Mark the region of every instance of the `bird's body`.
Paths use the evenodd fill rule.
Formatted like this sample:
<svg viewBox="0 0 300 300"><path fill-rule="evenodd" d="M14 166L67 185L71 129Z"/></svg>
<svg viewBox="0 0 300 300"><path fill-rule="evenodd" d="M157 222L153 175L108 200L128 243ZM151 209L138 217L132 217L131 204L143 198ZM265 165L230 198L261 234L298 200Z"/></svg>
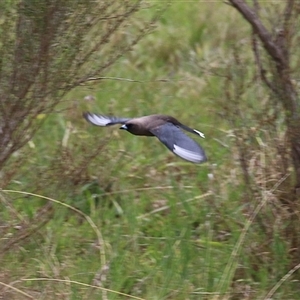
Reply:
<svg viewBox="0 0 300 300"><path fill-rule="evenodd" d="M180 125L180 123L174 118L170 116L154 114L155 115L150 115L131 119L125 123L127 127L129 126L130 128L130 124L134 124L129 132L135 135L150 136L154 136L154 134L150 131L154 128L156 128L163 125L167 122L169 122L175 125Z"/></svg>
<svg viewBox="0 0 300 300"><path fill-rule="evenodd" d="M155 136L170 150L175 154L186 160L196 163L200 163L207 160L203 149L192 139L183 133L181 129L183 129L194 134L196 134L204 138L204 134L181 123L172 116L155 114L132 119L126 118L121 118L101 115L86 112L84 115L85 119L91 123L98 126L109 126L117 124L122 124L121 129L127 130L129 132L134 135L145 136Z"/></svg>

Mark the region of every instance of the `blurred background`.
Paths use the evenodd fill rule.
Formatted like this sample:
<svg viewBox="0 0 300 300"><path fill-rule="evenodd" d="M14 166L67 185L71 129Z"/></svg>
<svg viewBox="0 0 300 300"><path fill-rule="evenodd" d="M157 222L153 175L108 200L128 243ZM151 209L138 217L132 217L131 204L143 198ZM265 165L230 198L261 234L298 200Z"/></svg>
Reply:
<svg viewBox="0 0 300 300"><path fill-rule="evenodd" d="M300 237L299 203L300 155L298 104L297 92L299 87L299 5L293 1L240 1L255 14L257 21L269 35L262 36L249 20L243 18L243 10L234 6L235 1L167 1L52 1L8 1L0 4L0 94L1 98L0 127L0 259L0 299L299 299ZM206 138L197 140L206 151L208 162L198 165L184 161L172 154L155 138L139 138L119 130L119 126L103 128L90 125L81 117L84 111L130 118L157 113L172 115L183 123L204 133Z"/></svg>

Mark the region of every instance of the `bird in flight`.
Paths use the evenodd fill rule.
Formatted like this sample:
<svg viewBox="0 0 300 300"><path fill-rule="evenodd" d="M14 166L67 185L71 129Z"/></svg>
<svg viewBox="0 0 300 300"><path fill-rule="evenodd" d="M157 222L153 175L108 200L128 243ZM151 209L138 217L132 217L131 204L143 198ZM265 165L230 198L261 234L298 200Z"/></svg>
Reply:
<svg viewBox="0 0 300 300"><path fill-rule="evenodd" d="M203 133L195 129L193 129L181 123L172 116L155 114L136 118L122 118L86 112L82 114L86 120L94 125L103 127L118 124L123 124L120 128L129 132L134 135L147 136L155 136L172 152L185 160L195 163L201 163L208 160L202 147L187 135L183 133L182 129L199 136L205 138Z"/></svg>

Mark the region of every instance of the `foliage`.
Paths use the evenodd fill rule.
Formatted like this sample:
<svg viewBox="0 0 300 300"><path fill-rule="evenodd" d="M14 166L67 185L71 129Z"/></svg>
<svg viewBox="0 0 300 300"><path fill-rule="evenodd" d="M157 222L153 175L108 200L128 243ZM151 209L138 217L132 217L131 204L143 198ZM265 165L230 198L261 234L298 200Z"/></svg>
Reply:
<svg viewBox="0 0 300 300"><path fill-rule="evenodd" d="M0 169L4 166L11 155L27 143L41 125L43 115L53 112L58 103L62 102L65 94L74 88L100 76L122 55L132 48L152 27L152 19L144 21L132 20L133 16L141 9L142 1L52 1L13 1L9 4L2 2L0 54L0 96L1 100L0 127L1 134L0 139Z"/></svg>
<svg viewBox="0 0 300 300"><path fill-rule="evenodd" d="M286 124L280 103L274 100L258 75L253 54L251 29L233 8L222 3L174 2L161 17L153 34L147 36L103 76L109 79L73 90L56 109L60 111L45 118L40 130L21 150L29 158L18 165L18 155L11 156L6 172L19 166L12 180L7 180L7 189L1 192L1 250L0 293L4 298L21 299L27 298L124 299L297 299L299 292L299 262L293 254L293 233L290 229L292 212L297 217L299 209L291 211L287 202L293 181L292 163L286 137ZM155 139L130 136L116 128L97 128L86 123L81 116L83 110L126 116L135 116L161 112L176 116L185 123L204 132L207 138L200 141L209 156L209 162L199 166L184 162L166 151ZM143 10L135 17L143 19L153 12ZM266 3L265 15L273 6ZM263 60L271 65L268 56L262 55Z"/></svg>

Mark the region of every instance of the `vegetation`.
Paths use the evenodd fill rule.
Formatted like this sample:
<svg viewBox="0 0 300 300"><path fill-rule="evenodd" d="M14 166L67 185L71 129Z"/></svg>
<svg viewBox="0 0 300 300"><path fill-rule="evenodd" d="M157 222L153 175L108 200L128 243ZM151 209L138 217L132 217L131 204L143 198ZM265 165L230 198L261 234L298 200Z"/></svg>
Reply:
<svg viewBox="0 0 300 300"><path fill-rule="evenodd" d="M51 102L51 110L33 110L29 128L22 118L18 131L24 135L23 144L13 149L3 164L1 172L0 213L0 255L2 263L0 271L0 296L11 299L269 299L299 299L299 200L295 191L297 172L291 151L291 139L287 132L287 115L280 98L274 96L266 82L279 87L272 59L264 53L264 46L235 8L223 3L173 2L159 18L155 31L136 43L131 51L97 74L89 75L99 80L86 80L85 84L74 82ZM161 112L173 115L191 126L204 132L207 138L200 141L210 160L201 166L185 162L170 153L155 139L134 137L116 128L98 128L89 125L81 116L85 110L128 117ZM262 3L256 10L267 28L273 35L282 20L285 5L278 3ZM137 34L136 28L157 14L157 6L135 11L125 27L113 37L113 41L123 40L124 34L132 30L132 35ZM297 29L293 39L295 50L290 53L293 70L297 70ZM119 48L108 43L102 52L110 54ZM84 35L87 41L98 35L93 31ZM92 59L84 69L87 73L96 61ZM291 77L296 91L297 71ZM296 7L295 14L292 28L297 28ZM9 105L1 100L2 107L8 109ZM6 51L1 40L0 51ZM68 81L58 76L63 85ZM31 105L31 92L26 97ZM40 129L24 133L24 129ZM1 121L6 118L2 109ZM6 33L14 40L14 33Z"/></svg>

